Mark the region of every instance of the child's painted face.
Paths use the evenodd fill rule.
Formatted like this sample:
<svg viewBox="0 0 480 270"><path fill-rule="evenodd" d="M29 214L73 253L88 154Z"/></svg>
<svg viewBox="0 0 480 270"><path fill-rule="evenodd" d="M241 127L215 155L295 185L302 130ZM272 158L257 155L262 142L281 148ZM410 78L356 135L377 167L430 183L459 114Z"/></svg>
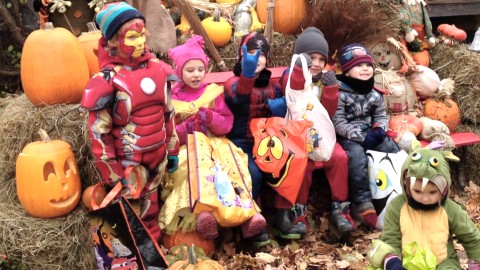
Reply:
<svg viewBox="0 0 480 270"><path fill-rule="evenodd" d="M418 202L427 205L431 205L437 203L442 199L442 195L439 189L434 183L428 182L423 191L422 190L422 181L423 180L420 179L416 180L414 185L411 189L411 194L413 199Z"/></svg>
<svg viewBox="0 0 480 270"><path fill-rule="evenodd" d="M185 63L182 69L182 81L188 86L195 89L200 87L202 82L203 82L205 76L206 70L204 63L201 60L197 59L192 59L194 60L190 60Z"/></svg>
<svg viewBox="0 0 480 270"><path fill-rule="evenodd" d="M147 33L145 27L144 21L140 19L133 19L125 24L120 30L118 52L120 57L129 58L129 57L136 58L140 57L144 53Z"/></svg>
<svg viewBox="0 0 480 270"><path fill-rule="evenodd" d="M255 74L257 74L261 72L262 70L266 68L266 64L267 60L263 52L261 52L259 56L258 62L257 63L257 67L255 71ZM249 50L248 53L251 54L255 55L256 54L258 49L252 49L254 50Z"/></svg>
<svg viewBox="0 0 480 270"><path fill-rule="evenodd" d="M310 68L310 73L313 75L311 76L315 76L322 72L323 68L326 66L326 60L324 56L318 53L310 53L309 56L310 56L312 61L312 65Z"/></svg>
<svg viewBox="0 0 480 270"><path fill-rule="evenodd" d="M349 70L346 75L356 79L363 80L368 80L373 77L374 69L372 65L368 63L360 63Z"/></svg>

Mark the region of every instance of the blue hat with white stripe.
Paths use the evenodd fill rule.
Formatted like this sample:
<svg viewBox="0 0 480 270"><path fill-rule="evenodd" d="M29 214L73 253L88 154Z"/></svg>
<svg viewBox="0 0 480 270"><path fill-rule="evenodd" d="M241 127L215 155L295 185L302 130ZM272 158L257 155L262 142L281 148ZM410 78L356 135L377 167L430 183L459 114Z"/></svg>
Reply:
<svg viewBox="0 0 480 270"><path fill-rule="evenodd" d="M145 17L136 9L124 2L117 2L113 3L110 3L104 6L97 14L95 20L102 33L107 40L110 40L121 27L123 24L132 19L139 18L145 21Z"/></svg>

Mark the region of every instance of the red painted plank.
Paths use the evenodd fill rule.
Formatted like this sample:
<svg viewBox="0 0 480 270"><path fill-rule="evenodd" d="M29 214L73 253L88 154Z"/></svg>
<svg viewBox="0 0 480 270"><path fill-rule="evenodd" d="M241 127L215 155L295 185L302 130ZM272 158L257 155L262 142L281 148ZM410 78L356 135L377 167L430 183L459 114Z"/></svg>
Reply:
<svg viewBox="0 0 480 270"><path fill-rule="evenodd" d="M455 146L458 147L480 143L480 137L475 134L476 133L470 132L461 132L455 133L455 132L450 134L450 135L455 143ZM422 145L425 146L429 144L429 142L427 141L421 141Z"/></svg>

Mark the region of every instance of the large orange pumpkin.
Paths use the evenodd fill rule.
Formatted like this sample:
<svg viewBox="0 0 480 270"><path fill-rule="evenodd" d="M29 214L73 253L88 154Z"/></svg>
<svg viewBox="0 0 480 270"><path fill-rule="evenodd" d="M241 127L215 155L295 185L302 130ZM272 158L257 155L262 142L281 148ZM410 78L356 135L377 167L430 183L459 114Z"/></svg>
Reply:
<svg viewBox="0 0 480 270"><path fill-rule="evenodd" d="M429 98L425 100L424 109L424 116L434 120L438 120L444 123L449 129L452 133L458 126L461 122L461 112L459 107L457 103L450 98L448 96L447 98L441 99Z"/></svg>
<svg viewBox="0 0 480 270"><path fill-rule="evenodd" d="M293 34L297 32L301 24L305 17L307 7L305 1L301 0L276 0L275 3L273 19L273 27L274 31L284 34ZM259 19L262 23L266 23L267 19L267 8L268 0L257 0L257 7L256 7Z"/></svg>
<svg viewBox="0 0 480 270"><path fill-rule="evenodd" d="M215 243L213 239L205 239L196 231L184 233L180 230L172 234L163 234L163 246L168 249L169 249L180 244L184 244L188 246L194 245L203 249L204 252L208 257L215 248Z"/></svg>
<svg viewBox="0 0 480 270"><path fill-rule="evenodd" d="M408 114L398 114L400 115L395 115L390 118L389 125L390 129L400 134L402 134L406 132L410 132L417 136L421 133L423 126L421 120L416 117L412 115Z"/></svg>
<svg viewBox="0 0 480 270"><path fill-rule="evenodd" d="M97 29L94 22L87 22L88 32L82 32L78 39L79 42L87 60L89 71L89 75L92 76L100 70L99 66L98 59L96 52L98 48L98 41L102 35L100 30Z"/></svg>
<svg viewBox="0 0 480 270"><path fill-rule="evenodd" d="M72 33L65 29L60 27L54 28L51 22L47 22L44 28L32 32L27 38L22 49L21 68L21 78L23 89L27 97L34 105L41 106L66 103L72 104L80 102L86 85L89 79L89 74L87 61L77 39Z"/></svg>
<svg viewBox="0 0 480 270"><path fill-rule="evenodd" d="M23 207L27 213L35 217L44 218L52 218L61 216L67 214L75 208L81 197L81 187L79 173L75 157L70 146L67 142L60 140L50 140L45 131L39 130L43 141L38 141L30 143L23 148L16 161L16 184L18 197Z"/></svg>

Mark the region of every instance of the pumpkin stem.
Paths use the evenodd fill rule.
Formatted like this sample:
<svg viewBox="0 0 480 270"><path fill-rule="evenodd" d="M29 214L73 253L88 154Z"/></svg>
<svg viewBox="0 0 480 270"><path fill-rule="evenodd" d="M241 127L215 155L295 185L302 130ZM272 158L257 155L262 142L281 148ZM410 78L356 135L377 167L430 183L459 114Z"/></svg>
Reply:
<svg viewBox="0 0 480 270"><path fill-rule="evenodd" d="M220 8L216 7L214 10L213 15L213 21L216 22L220 22L221 11Z"/></svg>
<svg viewBox="0 0 480 270"><path fill-rule="evenodd" d="M197 263L197 259L195 253L194 244L192 244L189 248L189 255L188 260L189 258L189 263L195 265Z"/></svg>
<svg viewBox="0 0 480 270"><path fill-rule="evenodd" d="M45 30L54 30L54 27L52 22L45 22L45 23L42 29Z"/></svg>
<svg viewBox="0 0 480 270"><path fill-rule="evenodd" d="M49 136L45 130L41 129L38 132L39 136L40 135L42 142L50 142L51 140Z"/></svg>

